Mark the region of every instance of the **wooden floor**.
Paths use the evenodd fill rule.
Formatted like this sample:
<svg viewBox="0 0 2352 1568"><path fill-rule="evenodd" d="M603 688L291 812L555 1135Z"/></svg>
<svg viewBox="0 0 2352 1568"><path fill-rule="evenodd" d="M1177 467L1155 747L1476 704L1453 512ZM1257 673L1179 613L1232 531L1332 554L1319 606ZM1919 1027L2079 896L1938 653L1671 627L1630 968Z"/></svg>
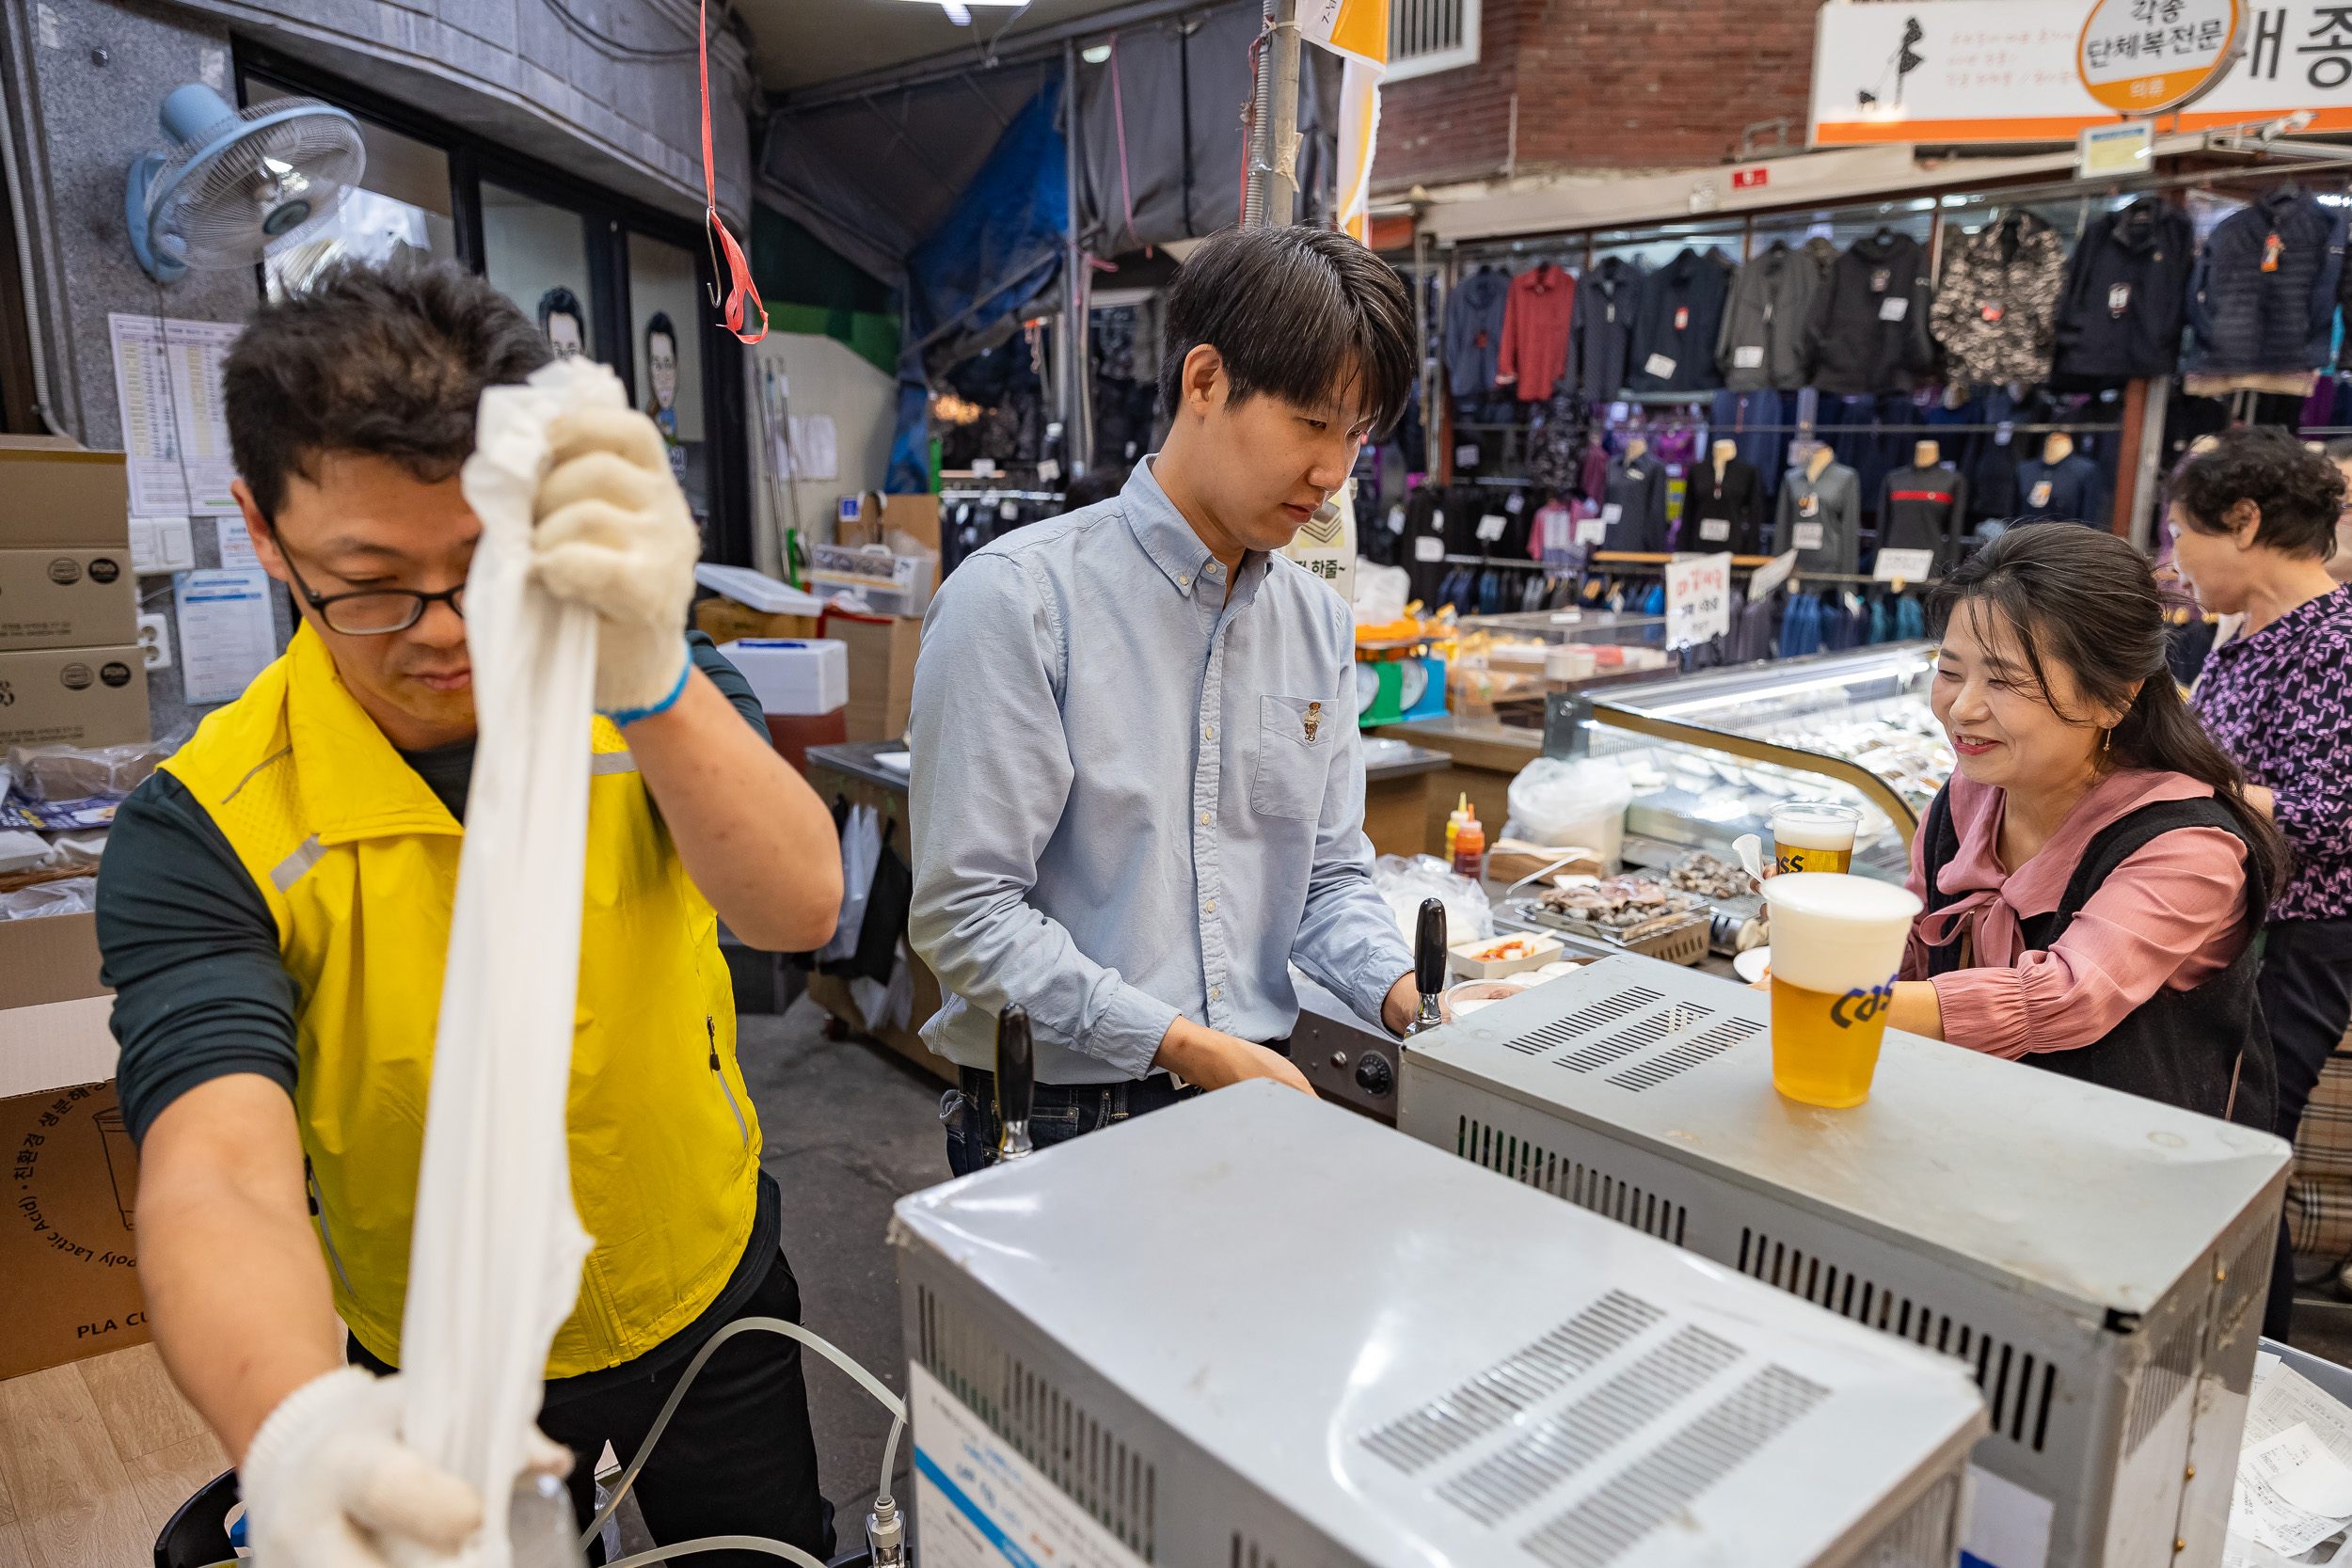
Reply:
<svg viewBox="0 0 2352 1568"><path fill-rule="evenodd" d="M0 1383L0 1568L151 1568L153 1542L159 1528L192 1493L229 1466L223 1449L172 1386L152 1345L141 1345Z"/></svg>

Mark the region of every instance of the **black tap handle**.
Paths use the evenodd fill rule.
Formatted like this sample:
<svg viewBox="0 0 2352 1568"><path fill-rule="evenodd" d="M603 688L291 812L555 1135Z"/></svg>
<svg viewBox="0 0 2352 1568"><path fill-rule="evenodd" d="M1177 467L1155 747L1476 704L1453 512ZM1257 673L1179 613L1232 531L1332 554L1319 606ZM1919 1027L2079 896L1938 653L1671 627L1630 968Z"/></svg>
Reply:
<svg viewBox="0 0 2352 1568"><path fill-rule="evenodd" d="M1415 957L1416 990L1422 995L1436 994L1444 989L1447 970L1447 919L1444 906L1438 898L1431 897L1423 900L1419 911Z"/></svg>
<svg viewBox="0 0 2352 1568"><path fill-rule="evenodd" d="M1035 1075L1034 1050L1028 1015L1018 1004L1010 1004L1000 1012L995 1053L995 1081L1001 1133L995 1158L1000 1161L1022 1158L1035 1151L1028 1130L1034 1102Z"/></svg>

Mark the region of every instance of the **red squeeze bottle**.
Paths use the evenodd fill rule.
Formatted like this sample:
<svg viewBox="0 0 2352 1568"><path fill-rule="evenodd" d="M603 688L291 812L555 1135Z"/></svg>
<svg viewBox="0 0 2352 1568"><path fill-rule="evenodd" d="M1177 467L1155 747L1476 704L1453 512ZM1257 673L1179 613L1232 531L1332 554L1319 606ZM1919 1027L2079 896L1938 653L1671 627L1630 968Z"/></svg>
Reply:
<svg viewBox="0 0 2352 1568"><path fill-rule="evenodd" d="M1472 814L1461 823L1454 836L1453 868L1455 873L1475 879L1481 876L1485 843L1483 826Z"/></svg>

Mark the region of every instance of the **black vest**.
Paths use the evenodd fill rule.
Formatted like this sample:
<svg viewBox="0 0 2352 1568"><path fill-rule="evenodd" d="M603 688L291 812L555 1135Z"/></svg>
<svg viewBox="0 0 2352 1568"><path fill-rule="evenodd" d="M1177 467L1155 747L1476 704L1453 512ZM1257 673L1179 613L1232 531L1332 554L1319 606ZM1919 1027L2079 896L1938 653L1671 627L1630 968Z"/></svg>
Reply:
<svg viewBox="0 0 2352 1568"><path fill-rule="evenodd" d="M2194 827L2218 827L2247 844L2249 942L2228 968L2189 991L2161 988L2099 1040L2082 1048L2033 1053L2021 1059L2030 1066L2269 1132L2276 1095L2276 1064L2256 990L2260 927L2269 893L2259 853L2224 803L2206 798L2152 802L2111 823L2090 840L2055 911L2019 921L2026 950L2046 951L2116 867L2148 843L2167 832ZM1960 847L1946 791L1939 791L1925 820L1926 902L1930 913L1966 896L1939 891L1937 876ZM1928 948L1930 976L1953 973L1962 967L1958 935L1947 946Z"/></svg>

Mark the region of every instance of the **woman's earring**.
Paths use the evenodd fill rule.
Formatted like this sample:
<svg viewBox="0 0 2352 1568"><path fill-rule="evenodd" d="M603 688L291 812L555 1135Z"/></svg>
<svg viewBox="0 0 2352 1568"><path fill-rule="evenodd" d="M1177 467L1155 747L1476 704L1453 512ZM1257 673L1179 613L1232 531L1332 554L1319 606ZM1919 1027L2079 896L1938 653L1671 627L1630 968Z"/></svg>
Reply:
<svg viewBox="0 0 2352 1568"><path fill-rule="evenodd" d="M2102 752L2105 753L2110 751L2114 730L2110 727L2103 733Z"/></svg>

